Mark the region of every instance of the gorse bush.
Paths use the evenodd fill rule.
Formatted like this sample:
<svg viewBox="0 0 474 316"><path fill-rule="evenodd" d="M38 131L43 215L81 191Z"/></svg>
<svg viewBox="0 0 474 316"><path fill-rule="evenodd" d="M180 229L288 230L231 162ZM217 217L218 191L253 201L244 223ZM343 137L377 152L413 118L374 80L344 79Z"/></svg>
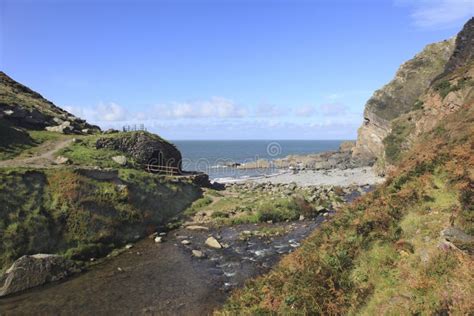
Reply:
<svg viewBox="0 0 474 316"><path fill-rule="evenodd" d="M315 211L311 204L306 201L303 197L299 196L288 198L283 198L272 201L267 201L257 206L257 214L258 220L262 222L271 221L276 222L280 222L288 220L294 220L298 219L302 215L307 216L314 215Z"/></svg>
<svg viewBox="0 0 474 316"><path fill-rule="evenodd" d="M474 136L471 130L474 115L472 107L466 106L458 112L447 117L441 125L450 133L438 134L436 128L406 153L396 172L392 173L386 183L338 212L330 222L325 223L307 239L295 253L283 258L280 264L270 273L251 281L242 289L235 291L219 314L274 314L333 315L358 314L366 315L449 314L470 314L474 310L473 265L469 253L440 246L439 235L443 229L452 225L463 228L465 232L473 232L472 204L473 195L472 174L472 150L470 146L474 141Z"/></svg>

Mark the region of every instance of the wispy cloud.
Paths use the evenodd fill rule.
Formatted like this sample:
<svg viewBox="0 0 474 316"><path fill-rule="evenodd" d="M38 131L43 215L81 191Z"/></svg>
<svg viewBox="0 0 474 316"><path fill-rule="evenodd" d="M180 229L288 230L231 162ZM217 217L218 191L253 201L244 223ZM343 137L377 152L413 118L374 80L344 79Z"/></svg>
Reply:
<svg viewBox="0 0 474 316"><path fill-rule="evenodd" d="M308 105L302 106L295 109L295 115L297 116L304 117L308 117L312 116L317 113L316 112L317 110L315 106Z"/></svg>
<svg viewBox="0 0 474 316"><path fill-rule="evenodd" d="M204 100L198 101L164 104L157 105L153 107L147 117L154 118L179 119L182 118L219 118L240 117L244 117L248 115L248 111L245 107L237 105L234 101L220 97L213 97L208 100Z"/></svg>
<svg viewBox="0 0 474 316"><path fill-rule="evenodd" d="M447 28L457 26L465 21L474 15L474 1L470 0L397 0L395 3L399 5L408 6L412 8L411 17L415 25L420 28L427 29L432 29Z"/></svg>
<svg viewBox="0 0 474 316"><path fill-rule="evenodd" d="M346 114L348 110L346 106L342 104L338 103L334 103L330 104L324 104L320 105L319 109L320 113L324 116L342 116Z"/></svg>
<svg viewBox="0 0 474 316"><path fill-rule="evenodd" d="M262 105L258 106L242 105L226 98L218 97L213 97L205 100L184 102L173 102L151 106L134 111L114 102L102 102L94 107L84 107L70 106L64 107L69 111L104 129L111 128L119 129L125 125L143 123L149 130L171 139L224 138L252 138L261 137L286 138L349 138L353 136L362 119L360 113L355 113L343 103L337 102L314 105L308 104L297 107L270 105Z"/></svg>
<svg viewBox="0 0 474 316"><path fill-rule="evenodd" d="M114 122L115 121L123 121L127 119L127 111L121 106L116 103L112 102L108 102L110 103L102 103L98 105L97 111L95 114L96 117L95 120L102 121Z"/></svg>
<svg viewBox="0 0 474 316"><path fill-rule="evenodd" d="M67 105L62 107L67 111L79 117L91 122L117 122L124 121L129 119L129 113L125 108L118 104L114 102L101 102L95 107L84 107Z"/></svg>
<svg viewBox="0 0 474 316"><path fill-rule="evenodd" d="M255 116L260 117L276 117L281 116L285 114L285 112L283 108L275 105L267 104L262 104L258 106L257 107L255 111Z"/></svg>

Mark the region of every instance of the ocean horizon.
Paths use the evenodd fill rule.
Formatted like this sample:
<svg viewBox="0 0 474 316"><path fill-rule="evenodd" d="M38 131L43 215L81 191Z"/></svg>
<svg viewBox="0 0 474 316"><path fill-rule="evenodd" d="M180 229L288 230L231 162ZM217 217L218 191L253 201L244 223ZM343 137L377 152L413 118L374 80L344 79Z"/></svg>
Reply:
<svg viewBox="0 0 474 316"><path fill-rule="evenodd" d="M314 154L329 151L337 150L340 144L347 140L262 140L256 139L254 140L174 140L172 141L182 153L183 161L183 169L187 171L198 171L207 173L212 180L225 180L249 178L274 174L282 171L276 169L254 170L244 170L227 167L233 163L243 164L260 160L273 160L283 158L290 155L301 155Z"/></svg>

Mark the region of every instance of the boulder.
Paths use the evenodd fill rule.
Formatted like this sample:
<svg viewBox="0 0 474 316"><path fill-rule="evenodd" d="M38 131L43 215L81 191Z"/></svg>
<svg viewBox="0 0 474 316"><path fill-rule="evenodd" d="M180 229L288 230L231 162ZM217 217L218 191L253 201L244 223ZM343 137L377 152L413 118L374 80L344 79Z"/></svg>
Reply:
<svg viewBox="0 0 474 316"><path fill-rule="evenodd" d="M454 243L454 242L465 243L474 243L474 237L472 236L467 234L458 228L454 227L449 227L441 231L440 235L446 239Z"/></svg>
<svg viewBox="0 0 474 316"><path fill-rule="evenodd" d="M66 157L62 156L57 156L55 160L55 163L58 164L68 164L70 163L70 159Z"/></svg>
<svg viewBox="0 0 474 316"><path fill-rule="evenodd" d="M207 230L205 231L209 230L209 228L204 226L194 225L191 225L184 227L189 230Z"/></svg>
<svg viewBox="0 0 474 316"><path fill-rule="evenodd" d="M35 255L27 255L23 256L14 262L10 268L0 277L0 297L15 293L37 286L62 279L73 273L79 272L80 268L73 262L62 257L63 256L48 254L37 254Z"/></svg>
<svg viewBox="0 0 474 316"><path fill-rule="evenodd" d="M163 166L177 168L173 171L181 171L181 163L182 157L180 152L175 146L156 135L142 131L136 132L125 132L99 138L96 142L96 148L98 149L105 148L120 151L130 156L139 164L146 166L150 166L150 171L155 172L164 171L157 166Z"/></svg>
<svg viewBox="0 0 474 316"><path fill-rule="evenodd" d="M451 243L461 250L466 250L470 253L474 253L474 237L464 232L460 229L455 227L449 227L441 231L440 236L447 241Z"/></svg>
<svg viewBox="0 0 474 316"><path fill-rule="evenodd" d="M121 166L125 166L127 163L127 158L125 156L121 155L120 156L116 156L112 157L112 160Z"/></svg>
<svg viewBox="0 0 474 316"><path fill-rule="evenodd" d="M205 255L202 251L198 250L192 250L192 255L197 258L204 258L205 256Z"/></svg>
<svg viewBox="0 0 474 316"><path fill-rule="evenodd" d="M345 152L352 153L352 150L355 145L355 142L353 141L345 141L341 143L339 147L339 151L345 153Z"/></svg>
<svg viewBox="0 0 474 316"><path fill-rule="evenodd" d="M70 121L65 121L61 124L56 126L47 126L45 129L48 131L52 132L56 132L66 134L74 132Z"/></svg>
<svg viewBox="0 0 474 316"><path fill-rule="evenodd" d="M211 236L212 237L207 238L205 242L206 245L212 248L219 249L223 248L222 247L222 246L217 239Z"/></svg>

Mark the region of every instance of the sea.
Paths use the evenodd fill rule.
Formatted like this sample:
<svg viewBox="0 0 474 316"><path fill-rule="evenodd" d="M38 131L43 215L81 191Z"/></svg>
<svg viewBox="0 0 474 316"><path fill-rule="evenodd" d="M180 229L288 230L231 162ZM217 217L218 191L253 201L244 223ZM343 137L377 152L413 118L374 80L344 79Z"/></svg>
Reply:
<svg viewBox="0 0 474 316"><path fill-rule="evenodd" d="M317 153L328 151L337 150L339 146L344 140L176 140L172 141L181 152L183 157L183 170L190 171L200 171L208 174L210 179L214 181L225 182L229 182L252 178L264 177L274 175L286 171L276 168L244 169L235 168L235 164L243 164L259 160L266 160L271 161L275 159L283 158L289 155L299 155Z"/></svg>

